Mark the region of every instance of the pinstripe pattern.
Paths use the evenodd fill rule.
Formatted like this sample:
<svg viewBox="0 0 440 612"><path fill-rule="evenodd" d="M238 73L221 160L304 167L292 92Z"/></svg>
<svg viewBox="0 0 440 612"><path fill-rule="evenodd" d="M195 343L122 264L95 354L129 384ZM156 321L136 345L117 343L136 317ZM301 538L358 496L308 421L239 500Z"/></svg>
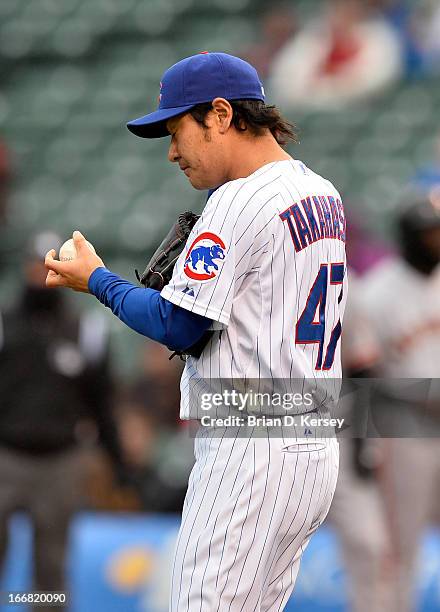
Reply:
<svg viewBox="0 0 440 612"><path fill-rule="evenodd" d="M324 194L341 199L332 184L304 167L295 160L268 164L249 177L228 183L217 190L210 198L188 241L190 244L198 233L209 231L221 236L227 246L227 255L215 279L207 282L191 281L183 272L184 252L177 263L172 281L161 293L166 299L214 320L214 327L223 329L223 335L215 334L200 359L188 358L181 385L182 400L181 417L188 418L190 411L190 385L200 379L213 377L238 380L264 378L304 380L304 392L314 380L314 388L319 391L321 378L327 381L321 392L323 401L336 398L339 392L340 364L340 347L338 342L333 369L315 371L318 344L295 344L292 340L295 328L321 264L345 261L344 243L336 239L320 239L297 254L287 226L278 216L294 203L311 196ZM327 347L332 330L343 313L347 291L344 286L342 303L337 302L341 286L330 286L327 298L325 343ZM194 289L194 298L184 292L189 286ZM317 220L316 204L311 197L311 206ZM328 382L335 379L334 389Z"/></svg>
<svg viewBox="0 0 440 612"><path fill-rule="evenodd" d="M341 198L331 183L315 174L297 160L270 163L247 178L225 184L212 195L188 240L188 245L204 232L217 235L227 247L214 278L201 282L185 275L186 252L182 253L176 265L171 283L161 293L173 303L212 319L214 332L200 359L188 358L181 382L181 416L188 419L206 389L207 381L219 380L220 392L225 384L252 379L269 381L282 392L298 391L298 381L302 392L315 391L317 404L322 405L338 396L341 373L339 345L331 370L315 369L319 346L315 343L295 344L296 324L306 306L311 289L322 264L345 262L344 243L337 237L329 238L316 232L317 228L335 232L333 220L327 222L320 207ZM338 445L335 439L304 438L304 431L284 430L281 438L233 436L229 431L203 427L195 441L196 462L190 478L175 555L170 610L174 612L272 612L283 609L291 593L298 573L301 556L313 534L325 518L335 489L338 469ZM316 217L315 242L297 251L291 227L279 216L295 204L301 209L303 199L307 202L302 214ZM345 285L328 285L325 315L325 347L343 314L347 290Z"/></svg>
<svg viewBox="0 0 440 612"><path fill-rule="evenodd" d="M214 431L204 430L204 436L196 439L196 453L198 457L194 470L197 485L189 488L186 500L182 526L176 551L171 608L172 612L261 611L281 610L292 590L299 567L300 557L310 538L327 514L336 484L338 456L337 441L329 440L314 444L298 444L297 440L265 438L239 438L215 437Z"/></svg>

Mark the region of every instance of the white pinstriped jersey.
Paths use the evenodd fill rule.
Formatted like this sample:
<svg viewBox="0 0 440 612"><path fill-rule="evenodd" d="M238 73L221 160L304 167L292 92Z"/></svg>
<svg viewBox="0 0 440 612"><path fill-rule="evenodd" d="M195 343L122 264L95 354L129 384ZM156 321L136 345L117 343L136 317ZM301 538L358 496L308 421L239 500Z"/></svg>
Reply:
<svg viewBox="0 0 440 612"><path fill-rule="evenodd" d="M186 246L175 266L172 280L162 291L162 296L175 304L213 320L214 333L199 359L188 357L181 382L181 419L189 416L189 381L214 378L229 379L289 379L311 380L316 387L324 379L339 379L341 375L339 335L346 297L345 248L345 220L341 198L332 183L316 174L299 161L291 159L269 163L247 177L226 183L212 194L191 233Z"/></svg>

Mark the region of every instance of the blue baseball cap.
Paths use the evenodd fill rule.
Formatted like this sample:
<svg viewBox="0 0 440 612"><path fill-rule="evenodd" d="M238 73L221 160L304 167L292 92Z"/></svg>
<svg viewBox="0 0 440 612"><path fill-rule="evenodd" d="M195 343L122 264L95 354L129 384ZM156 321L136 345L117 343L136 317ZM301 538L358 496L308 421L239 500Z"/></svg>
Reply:
<svg viewBox="0 0 440 612"><path fill-rule="evenodd" d="M182 60L170 67L164 74L160 84L159 105L157 110L151 113L127 123L128 129L135 135L145 138L156 138L170 135L165 125L169 119L186 112L198 104L210 102L217 97L233 100L251 99L265 101L264 89L255 68L245 61L237 57L224 53L203 52Z"/></svg>

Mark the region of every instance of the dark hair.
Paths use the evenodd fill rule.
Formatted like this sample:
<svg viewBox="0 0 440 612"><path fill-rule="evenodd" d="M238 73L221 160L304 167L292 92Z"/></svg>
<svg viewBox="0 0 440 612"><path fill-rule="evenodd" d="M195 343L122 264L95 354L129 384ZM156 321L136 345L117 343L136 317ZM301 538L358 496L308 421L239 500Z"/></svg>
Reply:
<svg viewBox="0 0 440 612"><path fill-rule="evenodd" d="M269 129L279 145L286 145L290 139L297 143L297 136L294 125L282 117L281 113L276 106L268 106L263 102L259 100L237 100L235 101L229 101L233 111L232 123L236 129L243 132L249 130L249 132L256 136L262 135L265 129ZM194 120L206 127L205 120L206 115L212 110L212 102L198 104L189 111Z"/></svg>

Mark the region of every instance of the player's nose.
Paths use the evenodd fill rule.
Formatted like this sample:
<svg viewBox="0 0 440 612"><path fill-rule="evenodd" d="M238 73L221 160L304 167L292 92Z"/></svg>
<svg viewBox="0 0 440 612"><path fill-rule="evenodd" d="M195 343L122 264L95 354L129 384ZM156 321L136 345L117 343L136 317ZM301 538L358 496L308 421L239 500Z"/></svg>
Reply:
<svg viewBox="0 0 440 612"><path fill-rule="evenodd" d="M176 144L172 138L171 140L168 152L168 160L173 163L178 161L179 157Z"/></svg>

